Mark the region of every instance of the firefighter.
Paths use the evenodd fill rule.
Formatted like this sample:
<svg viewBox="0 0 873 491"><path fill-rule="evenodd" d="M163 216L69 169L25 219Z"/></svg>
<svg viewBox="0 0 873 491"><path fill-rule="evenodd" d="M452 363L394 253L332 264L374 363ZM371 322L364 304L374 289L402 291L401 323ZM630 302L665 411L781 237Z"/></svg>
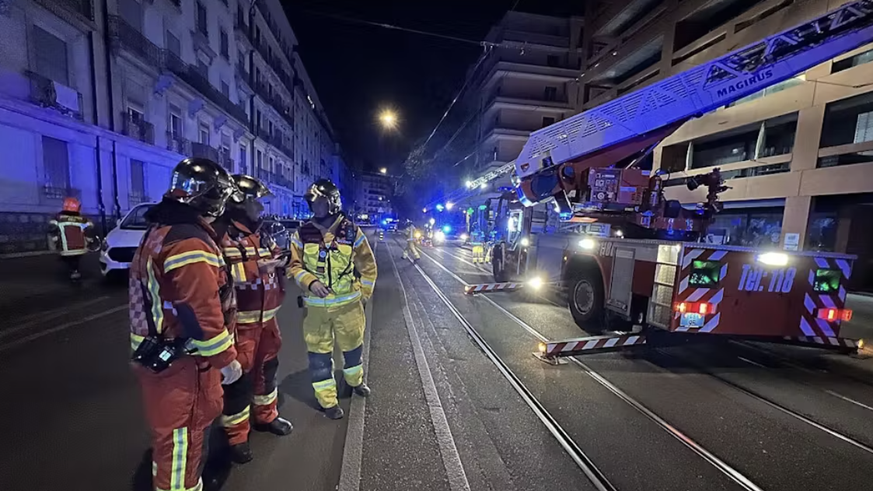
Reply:
<svg viewBox="0 0 873 491"><path fill-rule="evenodd" d="M237 302L237 358L241 363L244 375L241 379L225 388L224 408L221 423L228 437L232 461L243 464L253 459L248 440L251 415L254 419L255 428L281 436L290 434L293 428L290 422L278 416L276 375L281 338L276 316L284 298L284 287L275 269L286 261L279 248L269 235L260 231L262 221L260 216L264 209L261 199L273 195L265 185L253 177L234 174L233 179L241 192L239 197L230 200L222 220L227 223L227 232L220 244L233 280Z"/></svg>
<svg viewBox="0 0 873 491"><path fill-rule="evenodd" d="M287 277L293 277L304 292L304 303L307 309L303 322L303 331L308 353L310 374L316 398L329 419L341 419L344 411L338 406L336 383L333 372L334 339L344 354L343 378L357 396L368 397L370 390L363 381L362 349L365 324L363 301L367 301L372 295L377 273L375 258L366 237L359 227L341 212L341 198L338 188L329 180L319 179L311 186L304 196L314 216L291 237L291 261ZM360 275L360 280L356 278L355 269Z"/></svg>
<svg viewBox="0 0 873 491"><path fill-rule="evenodd" d="M406 249L404 251L402 257L403 259L412 258L416 263L421 259L415 242L422 236L411 221L408 221L406 229L407 243Z"/></svg>
<svg viewBox="0 0 873 491"><path fill-rule="evenodd" d="M70 280L75 282L81 279L80 267L81 257L88 252L88 244L93 240L93 225L91 221L81 215L81 205L78 199L71 197L64 198L62 211L49 223L50 229L50 243L53 249L58 251L61 258L68 267Z"/></svg>
<svg viewBox="0 0 873 491"><path fill-rule="evenodd" d="M231 178L221 166L208 159L193 158L181 161L174 169L170 186L162 201L147 212L146 218L150 225L137 250L130 267L130 314L134 369L142 389L145 416L151 428L153 460L153 485L156 491L167 490L200 491L203 485L201 474L207 452L208 428L222 411L222 385L232 384L242 376L242 370L234 344L233 322L236 314L233 290L218 243L222 234L214 228L214 220L223 213L227 199L237 191Z"/></svg>

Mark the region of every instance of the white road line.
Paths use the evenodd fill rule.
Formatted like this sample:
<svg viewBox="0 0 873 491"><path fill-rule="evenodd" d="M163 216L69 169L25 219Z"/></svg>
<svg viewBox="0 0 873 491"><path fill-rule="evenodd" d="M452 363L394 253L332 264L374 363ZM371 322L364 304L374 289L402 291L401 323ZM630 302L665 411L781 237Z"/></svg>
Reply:
<svg viewBox="0 0 873 491"><path fill-rule="evenodd" d="M823 390L828 394L858 406L868 410L873 411L873 407L870 406L840 394L830 390Z"/></svg>
<svg viewBox="0 0 873 491"><path fill-rule="evenodd" d="M110 297L108 296L103 296L83 302L63 306L63 307L48 312L44 312L32 315L22 319L23 323L16 322L16 327L7 329L0 330L0 339L7 336L30 328L40 323L59 317L70 312L71 310L83 308L98 303Z"/></svg>
<svg viewBox="0 0 873 491"><path fill-rule="evenodd" d="M739 356L737 356L738 359L746 363L762 368L767 369L768 367L743 357Z"/></svg>
<svg viewBox="0 0 873 491"><path fill-rule="evenodd" d="M400 286L403 297L403 314L408 333L413 349L416 363L433 424L443 463L449 482L450 490L455 491L470 491L470 486L444 411L418 334L412 319L409 307L407 294L393 256L389 254L391 260L393 272Z"/></svg>
<svg viewBox="0 0 873 491"><path fill-rule="evenodd" d="M742 487L749 491L763 491L761 488L740 472L704 448L695 441L642 404L630 396L575 357L568 358L581 368L587 375L642 414L657 424L669 434L678 440L695 453ZM549 341L542 334L522 320L486 296L480 296L502 312L537 339L543 342ZM463 283L457 276L450 272L454 277ZM437 263L441 268L445 269L441 264Z"/></svg>
<svg viewBox="0 0 873 491"><path fill-rule="evenodd" d="M62 324L53 328L37 332L28 336L4 345L0 345L0 352L13 348L48 335L54 333L107 316L112 314L129 308L128 305L122 305L81 319L73 322Z"/></svg>

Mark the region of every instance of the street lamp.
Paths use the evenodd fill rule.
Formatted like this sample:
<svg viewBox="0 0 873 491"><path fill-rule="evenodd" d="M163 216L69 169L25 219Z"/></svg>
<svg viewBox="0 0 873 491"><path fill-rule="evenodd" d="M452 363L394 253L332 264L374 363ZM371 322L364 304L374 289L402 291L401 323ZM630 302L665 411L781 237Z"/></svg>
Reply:
<svg viewBox="0 0 873 491"><path fill-rule="evenodd" d="M455 203L449 202L447 202L445 206L447 210L451 210L453 208L454 204Z"/></svg>
<svg viewBox="0 0 873 491"><path fill-rule="evenodd" d="M387 168L383 167L379 169L379 172L384 175L387 174Z"/></svg>
<svg viewBox="0 0 873 491"><path fill-rule="evenodd" d="M379 116L379 120L384 129L394 129L397 124L397 116L392 110L386 109L381 112Z"/></svg>

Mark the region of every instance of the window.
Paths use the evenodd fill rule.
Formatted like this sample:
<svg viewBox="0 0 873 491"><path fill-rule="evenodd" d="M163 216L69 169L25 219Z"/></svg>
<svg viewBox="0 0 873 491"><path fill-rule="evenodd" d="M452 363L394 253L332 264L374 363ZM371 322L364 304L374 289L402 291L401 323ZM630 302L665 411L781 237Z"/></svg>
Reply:
<svg viewBox="0 0 873 491"><path fill-rule="evenodd" d="M125 22L141 33L143 29L143 17L142 6L138 0L120 0L118 4L119 12L121 17Z"/></svg>
<svg viewBox="0 0 873 491"><path fill-rule="evenodd" d="M144 121L144 116L141 110L134 107L128 106L127 110L127 114L129 122L134 125L141 126Z"/></svg>
<svg viewBox="0 0 873 491"><path fill-rule="evenodd" d="M542 127L546 127L551 125L555 123L556 122L555 118L551 117L543 117L542 120Z"/></svg>
<svg viewBox="0 0 873 491"><path fill-rule="evenodd" d="M177 107L171 104L170 107L169 126L171 134L174 138L181 138L183 134L183 124L181 116L181 110Z"/></svg>
<svg viewBox="0 0 873 491"><path fill-rule="evenodd" d="M130 159L130 201L138 204L146 200L146 190L145 167L144 162L136 159Z"/></svg>
<svg viewBox="0 0 873 491"><path fill-rule="evenodd" d="M821 147L826 147L863 142L873 140L873 93L869 93L832 102L826 105L823 129L821 139Z"/></svg>
<svg viewBox="0 0 873 491"><path fill-rule="evenodd" d="M246 166L247 162L247 146L240 144L239 147L239 158L238 158L240 166L240 170L243 174L247 172Z"/></svg>
<svg viewBox="0 0 873 491"><path fill-rule="evenodd" d="M244 54L242 51L238 51L238 63L241 68L242 68L244 72L246 69L246 59Z"/></svg>
<svg viewBox="0 0 873 491"><path fill-rule="evenodd" d="M220 29L220 53L225 59L229 59L229 44L228 35L224 29Z"/></svg>
<svg viewBox="0 0 873 491"><path fill-rule="evenodd" d="M196 22L197 30L205 36L208 37L207 18L207 12L204 4L198 1L196 4Z"/></svg>
<svg viewBox="0 0 873 491"><path fill-rule="evenodd" d="M67 142L46 136L42 136L43 161L45 185L61 193L61 198L70 187L69 153L68 154Z"/></svg>
<svg viewBox="0 0 873 491"><path fill-rule="evenodd" d="M560 57L556 55L548 55L547 58L547 65L551 67L559 67L560 65Z"/></svg>
<svg viewBox="0 0 873 491"><path fill-rule="evenodd" d="M263 154L261 150L257 150L256 153L256 161L257 169L260 170L263 168Z"/></svg>
<svg viewBox="0 0 873 491"><path fill-rule="evenodd" d="M209 74L208 71L208 65L204 62L202 60L198 59L197 64L197 72L204 77L208 79Z"/></svg>
<svg viewBox="0 0 873 491"><path fill-rule="evenodd" d="M831 73L835 73L857 66L873 61L873 50L869 50L846 59L833 63Z"/></svg>
<svg viewBox="0 0 873 491"><path fill-rule="evenodd" d="M169 31L168 30L166 34L167 40L167 47L168 51L176 56L181 58L181 44L179 38Z"/></svg>
<svg viewBox="0 0 873 491"><path fill-rule="evenodd" d="M226 82L222 80L220 84L222 93L225 97L230 98L229 87L229 86Z"/></svg>
<svg viewBox="0 0 873 491"><path fill-rule="evenodd" d="M69 85L69 74L68 69L67 46L64 41L34 24L33 29L35 72L48 78L64 85Z"/></svg>
<svg viewBox="0 0 873 491"><path fill-rule="evenodd" d="M199 126L198 136L199 138L199 142L206 145L209 145L210 133L208 124L201 122Z"/></svg>
<svg viewBox="0 0 873 491"><path fill-rule="evenodd" d="M558 91L557 87L553 87L549 86L544 88L544 99L547 101L556 101L557 99L557 91Z"/></svg>

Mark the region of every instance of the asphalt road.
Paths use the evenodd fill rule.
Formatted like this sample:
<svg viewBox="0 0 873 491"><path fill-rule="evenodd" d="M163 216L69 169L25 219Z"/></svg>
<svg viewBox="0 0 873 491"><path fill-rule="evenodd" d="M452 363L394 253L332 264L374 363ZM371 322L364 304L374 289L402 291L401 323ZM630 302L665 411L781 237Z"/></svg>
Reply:
<svg viewBox="0 0 873 491"><path fill-rule="evenodd" d="M244 466L231 466L223 460L219 432L207 475L208 489L343 491L605 489L634 490L818 490L871 489L866 471L873 465L873 361L792 348L752 344L733 344L586 356L580 364L546 365L532 356L539 336L552 339L584 336L557 297L498 293L487 298L464 296L462 283L489 282L490 274L472 263L469 251L456 247L428 248L417 266L401 259L400 245L391 236L374 241L379 267L376 295L367 308L366 377L374 392L369 399L342 397L348 417L340 422L326 420L316 408L306 370L305 349L299 327L304 311L297 307L293 290L279 316L284 340L280 369L280 412L296 424L293 435L281 439L258 433L251 437L256 460ZM127 293L123 285L104 285L93 276L76 289L45 272L41 282L31 274L17 286L7 274L0 283L0 377L6 382L0 404L0 490L146 490L149 486L148 432L143 423L139 390L128 366ZM33 273L37 268L18 264L16 274Z"/></svg>

